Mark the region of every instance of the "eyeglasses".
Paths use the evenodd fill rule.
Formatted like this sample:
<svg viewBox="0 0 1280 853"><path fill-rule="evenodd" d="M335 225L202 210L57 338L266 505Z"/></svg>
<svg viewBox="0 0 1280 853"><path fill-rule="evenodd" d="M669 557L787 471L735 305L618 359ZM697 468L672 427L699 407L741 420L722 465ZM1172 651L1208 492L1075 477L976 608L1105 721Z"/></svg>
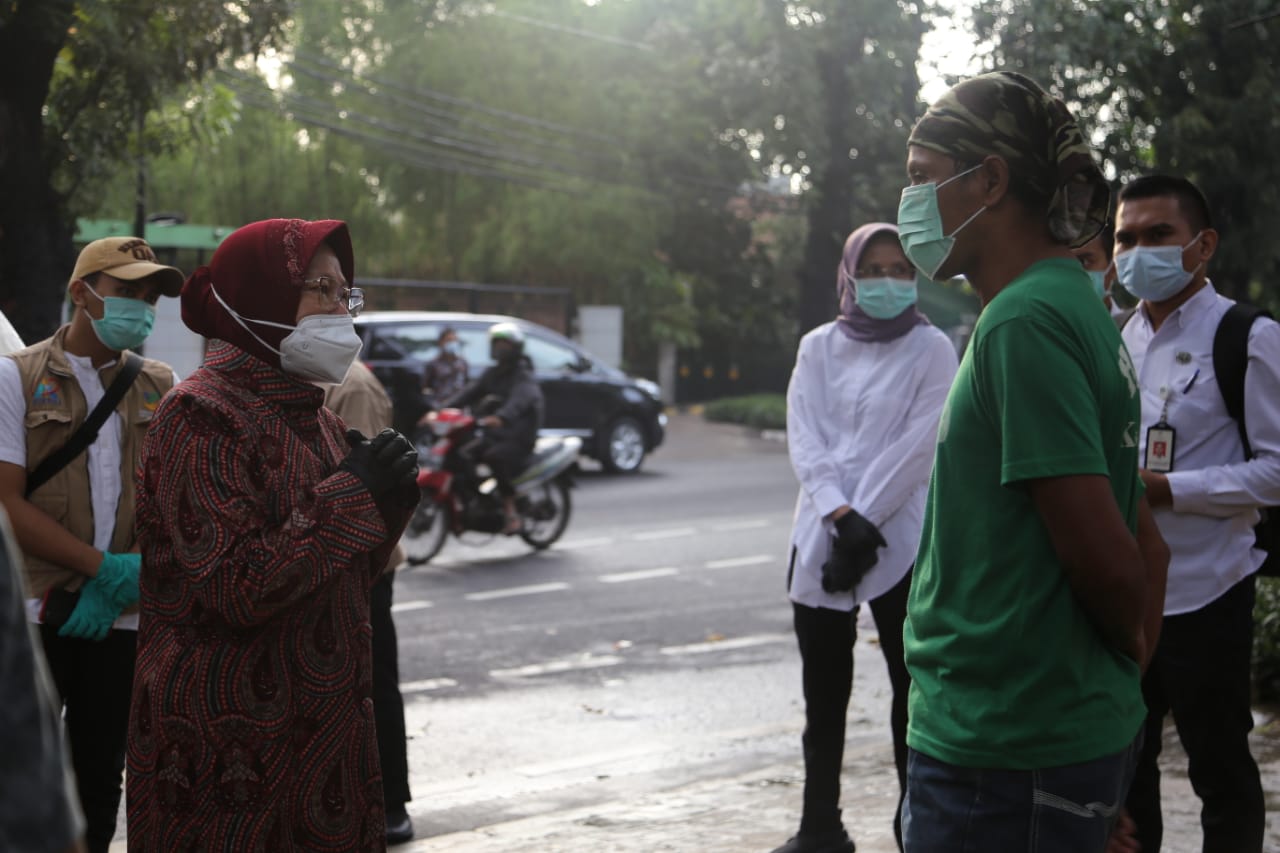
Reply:
<svg viewBox="0 0 1280 853"><path fill-rule="evenodd" d="M344 305L352 317L357 316L364 306L364 293L361 288L348 286L338 280L326 275L323 275L303 280L304 290L315 291L319 293L323 302L333 306Z"/></svg>
<svg viewBox="0 0 1280 853"><path fill-rule="evenodd" d="M876 264L857 268L854 274L855 279L874 278L915 279L916 274L915 267L905 264L893 264L886 267Z"/></svg>

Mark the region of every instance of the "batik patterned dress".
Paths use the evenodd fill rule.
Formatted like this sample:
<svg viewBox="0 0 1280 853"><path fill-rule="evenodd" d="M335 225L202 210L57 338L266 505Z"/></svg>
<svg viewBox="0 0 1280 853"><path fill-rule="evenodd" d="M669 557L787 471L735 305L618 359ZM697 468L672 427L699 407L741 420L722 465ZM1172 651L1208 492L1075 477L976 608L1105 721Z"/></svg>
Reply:
<svg viewBox="0 0 1280 853"><path fill-rule="evenodd" d="M348 451L340 420L321 405L323 392L227 344L214 343L204 366L162 400L146 436L139 472L137 525L143 555L141 617L129 734L127 796L130 851L263 851L384 851L385 824L372 703L369 589L412 512L411 498L386 521L360 479L337 467Z"/></svg>

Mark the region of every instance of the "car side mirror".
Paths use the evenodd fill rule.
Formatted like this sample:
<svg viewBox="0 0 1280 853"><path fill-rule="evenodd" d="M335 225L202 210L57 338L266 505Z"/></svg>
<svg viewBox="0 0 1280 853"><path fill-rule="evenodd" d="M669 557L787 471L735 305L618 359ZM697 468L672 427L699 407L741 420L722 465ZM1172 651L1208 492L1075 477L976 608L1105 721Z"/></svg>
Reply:
<svg viewBox="0 0 1280 853"><path fill-rule="evenodd" d="M585 356L580 356L577 362L570 366L574 371L580 373L588 373L592 371L594 365L590 359Z"/></svg>

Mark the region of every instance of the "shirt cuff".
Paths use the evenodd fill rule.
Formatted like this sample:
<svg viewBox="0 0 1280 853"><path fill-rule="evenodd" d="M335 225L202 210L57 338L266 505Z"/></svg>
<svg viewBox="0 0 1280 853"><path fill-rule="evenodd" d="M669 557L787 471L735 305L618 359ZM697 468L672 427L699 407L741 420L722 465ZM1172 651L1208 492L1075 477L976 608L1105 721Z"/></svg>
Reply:
<svg viewBox="0 0 1280 853"><path fill-rule="evenodd" d="M818 488L811 497L820 517L824 519L841 506L848 504L848 500L839 489L831 485L825 485Z"/></svg>
<svg viewBox="0 0 1280 853"><path fill-rule="evenodd" d="M1171 495L1173 511L1181 513L1200 514L1211 514L1208 480L1205 469L1197 470L1171 472L1166 475Z"/></svg>

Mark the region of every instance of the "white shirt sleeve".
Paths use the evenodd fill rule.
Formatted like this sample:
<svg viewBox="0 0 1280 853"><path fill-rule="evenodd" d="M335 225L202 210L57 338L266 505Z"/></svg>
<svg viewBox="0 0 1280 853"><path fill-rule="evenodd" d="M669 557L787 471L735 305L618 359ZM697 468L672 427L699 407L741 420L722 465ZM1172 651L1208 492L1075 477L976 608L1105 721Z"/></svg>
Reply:
<svg viewBox="0 0 1280 853"><path fill-rule="evenodd" d="M0 357L0 461L27 467L25 416L26 406L20 374L16 363L12 358Z"/></svg>
<svg viewBox="0 0 1280 853"><path fill-rule="evenodd" d="M823 381L821 360L813 354L815 339L807 336L801 343L787 393L787 443L793 469L801 486L812 502L822 519L849 501L842 491L838 467L828 439L823 433L821 425L829 420L821 408Z"/></svg>
<svg viewBox="0 0 1280 853"><path fill-rule="evenodd" d="M1280 505L1280 324L1262 318L1252 326L1248 341L1248 361L1245 375L1244 402L1245 423L1254 458L1244 462L1169 473L1168 477L1175 511L1228 518L1250 508Z"/></svg>
<svg viewBox="0 0 1280 853"><path fill-rule="evenodd" d="M900 435L885 447L870 463L861 477L851 502L854 509L878 526L894 515L921 485L928 482L935 455L939 420L958 367L958 360L953 344L942 333L930 335L928 348L918 356L926 363Z"/></svg>

